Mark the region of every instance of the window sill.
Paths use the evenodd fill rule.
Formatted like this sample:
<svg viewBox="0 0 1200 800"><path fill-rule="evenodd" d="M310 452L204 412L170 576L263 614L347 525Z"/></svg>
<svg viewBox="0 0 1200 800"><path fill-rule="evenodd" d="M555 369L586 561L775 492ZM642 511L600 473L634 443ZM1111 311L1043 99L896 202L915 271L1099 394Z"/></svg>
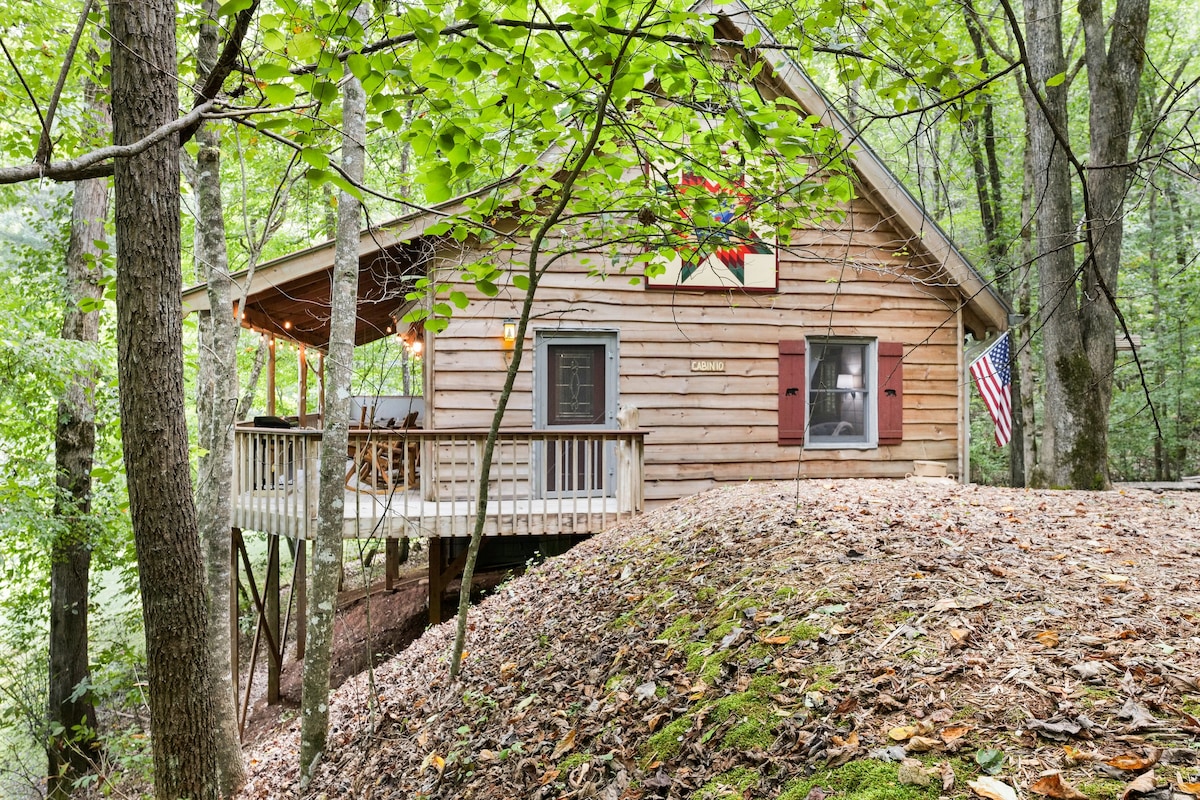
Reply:
<svg viewBox="0 0 1200 800"><path fill-rule="evenodd" d="M878 445L873 442L809 442L803 445L805 450L871 450L878 449Z"/></svg>

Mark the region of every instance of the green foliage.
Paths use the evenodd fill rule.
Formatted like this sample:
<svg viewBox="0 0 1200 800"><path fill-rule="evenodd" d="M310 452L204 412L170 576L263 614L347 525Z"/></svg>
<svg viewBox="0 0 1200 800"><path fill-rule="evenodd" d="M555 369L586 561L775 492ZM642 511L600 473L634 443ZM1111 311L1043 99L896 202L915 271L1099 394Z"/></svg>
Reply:
<svg viewBox="0 0 1200 800"><path fill-rule="evenodd" d="M826 796L834 796L851 800L932 800L939 796L940 785L925 787L900 784L898 780L898 766L894 763L871 760L855 760L837 768L820 770L811 776L790 781L779 796L779 800L805 800L812 789L819 787L824 790Z"/></svg>

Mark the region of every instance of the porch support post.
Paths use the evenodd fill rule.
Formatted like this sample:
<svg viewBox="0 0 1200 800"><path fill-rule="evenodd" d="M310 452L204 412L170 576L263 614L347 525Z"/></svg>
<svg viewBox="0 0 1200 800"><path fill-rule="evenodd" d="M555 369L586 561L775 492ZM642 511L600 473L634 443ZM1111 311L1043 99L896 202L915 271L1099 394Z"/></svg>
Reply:
<svg viewBox="0 0 1200 800"><path fill-rule="evenodd" d="M395 538L390 537L385 540L385 589L388 591L394 591L399 569L399 560L400 553L399 540Z"/></svg>
<svg viewBox="0 0 1200 800"><path fill-rule="evenodd" d="M239 667L240 652L239 647L240 634L239 623L239 549L241 545L241 530L236 527L231 527L230 566L230 600L228 612L229 618L231 680L236 709L240 682Z"/></svg>
<svg viewBox="0 0 1200 800"><path fill-rule="evenodd" d="M267 397L266 412L268 416L274 416L276 413L276 369L277 365L276 350L277 341L271 334L268 338L268 364L267 387Z"/></svg>
<svg viewBox="0 0 1200 800"><path fill-rule="evenodd" d="M296 627L296 644L295 657L297 661L303 661L305 652L307 628L307 584L308 580L306 562L307 539L301 537L297 539L297 544L295 552L295 578L296 584L293 590L296 601L297 616Z"/></svg>
<svg viewBox="0 0 1200 800"><path fill-rule="evenodd" d="M428 541L429 567L429 621L431 625L439 624L442 620L442 598L444 591L444 587L442 583L443 541L441 537L431 537Z"/></svg>
<svg viewBox="0 0 1200 800"><path fill-rule="evenodd" d="M298 414L300 427L307 427L307 401L308 373L306 347L302 342L298 347L299 372L298 401Z"/></svg>
<svg viewBox="0 0 1200 800"><path fill-rule="evenodd" d="M268 662L267 689L267 703L276 705L280 700L280 684L283 643L280 639L280 561L279 536L271 533L268 537L268 559L264 593L265 624L269 632L268 645L271 652Z"/></svg>

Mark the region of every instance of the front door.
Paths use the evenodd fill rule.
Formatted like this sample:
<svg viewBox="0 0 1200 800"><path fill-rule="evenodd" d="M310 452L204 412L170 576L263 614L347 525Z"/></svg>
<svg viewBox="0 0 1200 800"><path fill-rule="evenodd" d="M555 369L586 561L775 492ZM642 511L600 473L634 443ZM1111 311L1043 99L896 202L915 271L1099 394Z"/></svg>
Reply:
<svg viewBox="0 0 1200 800"><path fill-rule="evenodd" d="M615 333L600 332L568 333L556 332L538 333L536 366L537 376L536 425L551 432L557 429L570 429L584 434L577 436L547 436L541 450L543 490L549 494L614 494L612 448L597 440L587 438L586 431L616 428L617 399L617 338Z"/></svg>

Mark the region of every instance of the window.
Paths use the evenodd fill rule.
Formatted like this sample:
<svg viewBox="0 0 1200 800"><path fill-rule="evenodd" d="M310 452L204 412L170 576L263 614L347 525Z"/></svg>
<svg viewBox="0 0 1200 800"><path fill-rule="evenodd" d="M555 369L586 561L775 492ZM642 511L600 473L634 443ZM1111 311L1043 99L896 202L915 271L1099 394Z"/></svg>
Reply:
<svg viewBox="0 0 1200 800"><path fill-rule="evenodd" d="M802 445L817 448L861 448L899 444L903 438L903 347L900 343L850 338L815 337L807 339L780 341L779 346L779 445Z"/></svg>
<svg viewBox="0 0 1200 800"><path fill-rule="evenodd" d="M869 400L873 395L873 382L870 368L874 347L872 342L810 339L808 363L808 444L862 444L872 441L871 429L872 417Z"/></svg>

